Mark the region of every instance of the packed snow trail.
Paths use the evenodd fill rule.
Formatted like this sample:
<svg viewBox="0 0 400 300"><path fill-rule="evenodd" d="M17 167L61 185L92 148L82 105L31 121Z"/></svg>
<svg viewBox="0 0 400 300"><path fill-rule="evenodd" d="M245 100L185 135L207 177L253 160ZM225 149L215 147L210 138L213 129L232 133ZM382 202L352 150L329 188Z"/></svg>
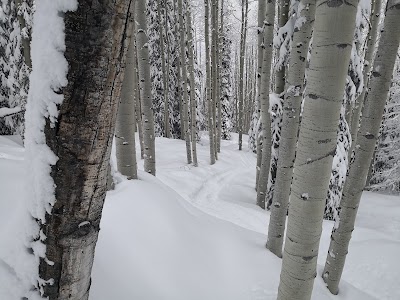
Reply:
<svg viewBox="0 0 400 300"><path fill-rule="evenodd" d="M216 217L230 222L250 230L265 234L265 230L268 225L268 217L265 211L255 205L256 194L255 187L255 172L256 156L247 149L246 135L243 144L243 150L239 152L237 134L233 134L232 140L221 142L221 152L215 165L209 165L208 140L208 134L203 134L198 150L199 167L195 167L185 164L184 153L177 152L177 148L182 146L174 140L157 139L158 143L163 143L162 150L157 151L158 178L177 192L189 202L206 213ZM171 168L171 157L176 165L181 164L178 168ZM171 143L171 147L165 146Z"/></svg>

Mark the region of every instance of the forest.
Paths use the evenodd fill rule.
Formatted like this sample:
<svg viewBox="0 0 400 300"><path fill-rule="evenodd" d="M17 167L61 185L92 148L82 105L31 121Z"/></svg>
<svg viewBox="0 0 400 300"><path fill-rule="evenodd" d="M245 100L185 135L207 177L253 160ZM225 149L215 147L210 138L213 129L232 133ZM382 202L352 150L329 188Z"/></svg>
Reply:
<svg viewBox="0 0 400 300"><path fill-rule="evenodd" d="M400 298L400 129L400 0L0 0L0 300L396 300Z"/></svg>

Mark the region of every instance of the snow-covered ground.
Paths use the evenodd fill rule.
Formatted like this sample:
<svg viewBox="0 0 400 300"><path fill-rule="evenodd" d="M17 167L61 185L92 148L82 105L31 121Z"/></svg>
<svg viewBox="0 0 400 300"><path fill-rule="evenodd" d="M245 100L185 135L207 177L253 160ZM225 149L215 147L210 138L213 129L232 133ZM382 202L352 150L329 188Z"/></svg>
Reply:
<svg viewBox="0 0 400 300"><path fill-rule="evenodd" d="M129 300L133 299L148 300L263 300L276 299L281 264L281 260L264 249L268 229L269 213L262 210L255 205L255 155L249 152L237 150L236 135L232 141L224 141L216 166L210 166L208 162L208 145L206 137L198 146L199 167L195 168L186 164L185 143L179 140L157 138L157 179L141 171L139 181L124 181L108 194L105 204L93 271L93 277L90 300ZM314 284L313 300L336 300L400 299L400 291L398 280L400 273L400 197L389 196L365 192L363 197L338 297L331 295L326 289L320 276L329 244L332 222L324 222L323 235L320 248L318 276ZM23 287L18 277L24 269L28 251L22 248L24 238L23 219L27 216L23 205L26 198L24 152L21 145L7 137L0 137L0 300L20 300Z"/></svg>

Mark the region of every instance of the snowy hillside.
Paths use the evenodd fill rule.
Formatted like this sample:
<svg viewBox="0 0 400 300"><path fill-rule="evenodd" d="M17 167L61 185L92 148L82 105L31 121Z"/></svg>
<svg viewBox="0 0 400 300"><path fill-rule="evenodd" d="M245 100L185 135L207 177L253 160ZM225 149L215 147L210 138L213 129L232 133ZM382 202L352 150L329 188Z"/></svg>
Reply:
<svg viewBox="0 0 400 300"><path fill-rule="evenodd" d="M255 205L254 176L255 155L249 152L236 151L236 140L223 142L221 159L213 166L208 165L208 144L204 136L199 146L199 168L193 168L185 163L184 141L157 138L157 159L159 174L158 179L140 171L140 180L124 181L108 194L105 204L92 276L91 300L129 299L154 300L215 300L219 299L256 300L276 299L281 261L264 248L270 215ZM332 222L325 222L319 256L319 269L312 300L366 300L370 299L389 300L400 299L398 280L400 262L397 258L400 248L400 203L399 198L366 192L363 197L353 238L338 297L331 295L320 278L329 242ZM24 149L9 137L0 137L0 299L20 300L24 287L19 285L17 276L25 263L29 263L27 250L24 255L14 253L21 245L24 230L21 218L26 214L24 201L29 201L29 195L24 194Z"/></svg>

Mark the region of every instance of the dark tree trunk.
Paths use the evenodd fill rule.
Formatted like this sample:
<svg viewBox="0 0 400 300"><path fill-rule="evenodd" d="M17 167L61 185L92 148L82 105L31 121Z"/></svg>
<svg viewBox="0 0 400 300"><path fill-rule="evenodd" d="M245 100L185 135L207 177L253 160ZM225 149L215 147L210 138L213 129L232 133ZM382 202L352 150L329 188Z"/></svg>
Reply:
<svg viewBox="0 0 400 300"><path fill-rule="evenodd" d="M113 135L124 70L124 62L132 28L133 0L114 0L92 1L79 1L78 11L65 14L66 51L65 56L69 64L68 85L62 91L65 100L60 107L60 112L55 128L46 127L46 139L49 146L59 159L52 171L52 176L56 185L55 191L56 201L51 215L46 214L46 224L41 227L47 238L44 242L47 247L47 259L55 263L51 266L42 258L40 262L39 275L43 280L54 279L54 284L44 286L44 295L50 299L70 299L83 300L89 297L90 279L103 205L107 189L107 176Z"/></svg>

